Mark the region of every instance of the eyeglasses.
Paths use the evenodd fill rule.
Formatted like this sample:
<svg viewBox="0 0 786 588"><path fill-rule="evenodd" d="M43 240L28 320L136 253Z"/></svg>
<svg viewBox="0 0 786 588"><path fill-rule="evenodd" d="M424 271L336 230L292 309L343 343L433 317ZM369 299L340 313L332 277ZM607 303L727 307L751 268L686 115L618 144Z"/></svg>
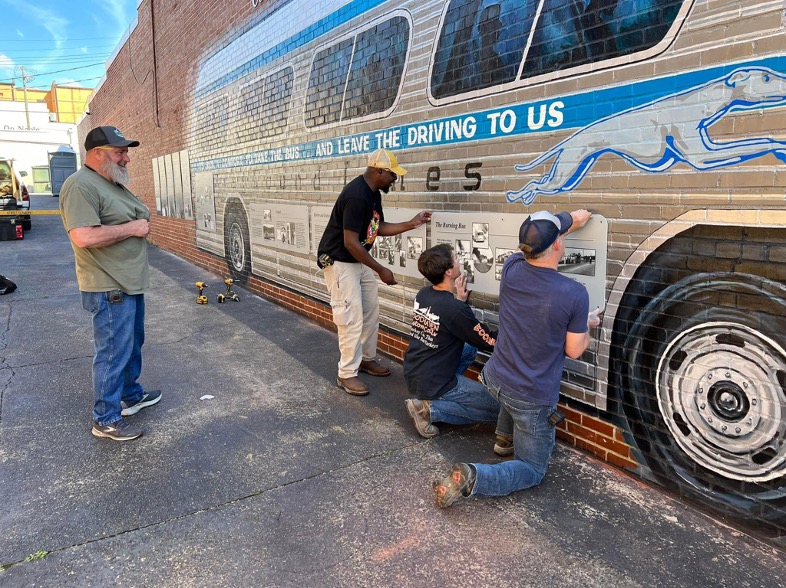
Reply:
<svg viewBox="0 0 786 588"><path fill-rule="evenodd" d="M393 176L394 180L398 177L396 173L389 169L385 168L381 168L379 169L380 173L385 172L387 172Z"/></svg>
<svg viewBox="0 0 786 588"><path fill-rule="evenodd" d="M128 148L124 148L107 146L103 146L101 147L97 147L96 149L109 152L114 154L120 157L126 156L128 153Z"/></svg>

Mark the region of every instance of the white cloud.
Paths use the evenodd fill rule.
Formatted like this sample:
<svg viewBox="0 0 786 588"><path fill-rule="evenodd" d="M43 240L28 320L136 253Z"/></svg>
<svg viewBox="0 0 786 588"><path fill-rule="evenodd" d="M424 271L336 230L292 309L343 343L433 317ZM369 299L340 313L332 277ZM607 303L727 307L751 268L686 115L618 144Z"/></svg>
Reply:
<svg viewBox="0 0 786 588"><path fill-rule="evenodd" d="M136 13L137 0L129 0L121 1L101 2L99 5L114 23L115 27L115 33L119 40L126 32Z"/></svg>
<svg viewBox="0 0 786 588"><path fill-rule="evenodd" d="M25 36L23 32L21 30L17 29L16 28L16 33L20 38L24 38Z"/></svg>
<svg viewBox="0 0 786 588"><path fill-rule="evenodd" d="M14 62L11 58L4 54L0 53L0 71L4 72L4 78L5 76L5 72L9 72L9 75L13 75L13 70L15 66Z"/></svg>
<svg viewBox="0 0 786 588"><path fill-rule="evenodd" d="M61 16L50 10L40 8L24 0L5 0L10 4L14 6L18 11L28 14L32 19L49 32L55 42L57 49L62 46L63 41L67 40L67 32L68 20Z"/></svg>

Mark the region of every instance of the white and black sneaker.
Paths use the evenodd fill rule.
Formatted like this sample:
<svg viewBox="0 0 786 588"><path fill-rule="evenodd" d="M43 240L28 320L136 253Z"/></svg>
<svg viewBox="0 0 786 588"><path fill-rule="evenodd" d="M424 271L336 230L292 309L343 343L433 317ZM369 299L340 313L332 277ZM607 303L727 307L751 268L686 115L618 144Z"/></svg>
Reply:
<svg viewBox="0 0 786 588"><path fill-rule="evenodd" d="M93 422L92 433L95 437L107 438L118 441L125 441L135 439L143 435L143 430L139 427L121 419L108 425L103 425Z"/></svg>
<svg viewBox="0 0 786 588"><path fill-rule="evenodd" d="M122 409L120 414L123 416L130 416L135 414L143 408L154 405L160 401L163 393L159 390L153 390L148 392L145 392L140 400L131 406L127 405L125 401L121 402Z"/></svg>

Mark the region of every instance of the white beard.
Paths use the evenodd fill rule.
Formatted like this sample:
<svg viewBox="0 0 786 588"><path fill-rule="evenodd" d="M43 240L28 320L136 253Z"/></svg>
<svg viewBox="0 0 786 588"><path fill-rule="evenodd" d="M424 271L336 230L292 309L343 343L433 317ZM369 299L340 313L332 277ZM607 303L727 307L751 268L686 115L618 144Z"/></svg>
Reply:
<svg viewBox="0 0 786 588"><path fill-rule="evenodd" d="M109 160L106 160L105 169L113 182L124 185L128 185L131 182L127 168L119 165Z"/></svg>

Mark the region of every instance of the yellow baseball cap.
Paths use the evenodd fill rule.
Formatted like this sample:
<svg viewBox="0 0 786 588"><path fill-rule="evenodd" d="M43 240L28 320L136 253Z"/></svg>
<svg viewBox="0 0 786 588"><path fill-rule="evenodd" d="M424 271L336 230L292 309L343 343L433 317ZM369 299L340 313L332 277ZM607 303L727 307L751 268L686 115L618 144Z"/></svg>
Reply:
<svg viewBox="0 0 786 588"><path fill-rule="evenodd" d="M399 176L403 176L407 173L405 169L399 165L395 156L391 151L384 149L379 149L370 154L368 161L368 167L370 167L389 170Z"/></svg>

